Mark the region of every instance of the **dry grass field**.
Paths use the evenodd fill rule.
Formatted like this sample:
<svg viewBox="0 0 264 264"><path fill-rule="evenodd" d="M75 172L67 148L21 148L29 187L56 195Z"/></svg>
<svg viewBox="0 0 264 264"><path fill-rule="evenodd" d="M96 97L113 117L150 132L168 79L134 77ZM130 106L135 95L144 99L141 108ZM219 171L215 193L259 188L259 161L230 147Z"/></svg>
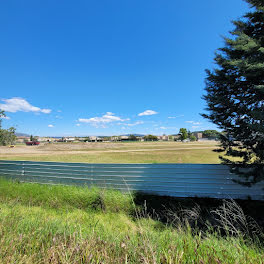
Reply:
<svg viewBox="0 0 264 264"><path fill-rule="evenodd" d="M217 142L190 142L186 143L176 142L122 142L110 143L105 142L101 143L60 143L42 144L38 146L33 146L19 145L14 148L0 147L0 159L11 160L53 161L62 162L76 162L99 163L212 163L219 163L218 153L213 152L213 149L217 148Z"/></svg>

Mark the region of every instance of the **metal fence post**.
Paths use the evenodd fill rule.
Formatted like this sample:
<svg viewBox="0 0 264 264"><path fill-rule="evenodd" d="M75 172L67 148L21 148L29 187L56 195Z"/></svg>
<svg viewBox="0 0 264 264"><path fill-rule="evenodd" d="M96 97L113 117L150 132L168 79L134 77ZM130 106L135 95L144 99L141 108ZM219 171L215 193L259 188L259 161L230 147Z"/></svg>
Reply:
<svg viewBox="0 0 264 264"><path fill-rule="evenodd" d="M22 168L21 177L24 178L25 174L25 164L26 163L22 162Z"/></svg>
<svg viewBox="0 0 264 264"><path fill-rule="evenodd" d="M93 180L94 182L93 175L94 177L93 172L93 164L91 167L91 185L95 184L94 183Z"/></svg>

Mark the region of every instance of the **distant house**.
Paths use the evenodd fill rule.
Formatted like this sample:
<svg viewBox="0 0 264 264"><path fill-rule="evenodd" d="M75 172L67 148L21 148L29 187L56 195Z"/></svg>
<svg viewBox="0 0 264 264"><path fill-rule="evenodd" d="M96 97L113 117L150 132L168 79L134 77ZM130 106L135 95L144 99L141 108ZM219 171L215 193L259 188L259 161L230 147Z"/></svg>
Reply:
<svg viewBox="0 0 264 264"><path fill-rule="evenodd" d="M75 141L75 137L64 137L63 140L65 142L74 142Z"/></svg>
<svg viewBox="0 0 264 264"><path fill-rule="evenodd" d="M49 137L39 137L36 139L40 142L54 142L57 140L55 138Z"/></svg>
<svg viewBox="0 0 264 264"><path fill-rule="evenodd" d="M120 141L120 136L112 136L110 140L113 141Z"/></svg>
<svg viewBox="0 0 264 264"><path fill-rule="evenodd" d="M157 136L158 138L158 140L163 141L169 141L169 136L167 135L163 135L161 136Z"/></svg>
<svg viewBox="0 0 264 264"><path fill-rule="evenodd" d="M105 137L102 137L102 141L105 142L110 142L111 141L111 137L107 136L103 136Z"/></svg>
<svg viewBox="0 0 264 264"><path fill-rule="evenodd" d="M197 139L198 140L203 138L203 133L201 132L193 132L193 134Z"/></svg>
<svg viewBox="0 0 264 264"><path fill-rule="evenodd" d="M30 140L30 137L24 136L17 136L16 139L16 143L23 143Z"/></svg>
<svg viewBox="0 0 264 264"><path fill-rule="evenodd" d="M102 138L95 136L90 136L89 138L89 142L101 142L104 140Z"/></svg>
<svg viewBox="0 0 264 264"><path fill-rule="evenodd" d="M176 141L180 139L181 135L179 134L175 135L171 135L170 137L171 137L173 141Z"/></svg>

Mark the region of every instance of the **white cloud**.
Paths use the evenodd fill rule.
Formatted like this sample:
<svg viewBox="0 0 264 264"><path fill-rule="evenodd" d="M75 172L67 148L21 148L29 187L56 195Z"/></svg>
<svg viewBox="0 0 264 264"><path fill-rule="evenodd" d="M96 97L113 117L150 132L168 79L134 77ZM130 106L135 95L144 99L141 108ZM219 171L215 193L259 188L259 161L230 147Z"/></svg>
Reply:
<svg viewBox="0 0 264 264"><path fill-rule="evenodd" d="M200 125L201 123L200 122L190 121L186 121L184 122L189 123L195 125Z"/></svg>
<svg viewBox="0 0 264 264"><path fill-rule="evenodd" d="M201 126L192 126L192 129L196 129L200 127Z"/></svg>
<svg viewBox="0 0 264 264"><path fill-rule="evenodd" d="M0 105L0 109L5 111L8 112L12 112L14 113L20 111L24 112L28 112L43 113L48 114L52 111L49 109L42 109L38 107L32 105L24 99L23 98L13 97L14 98L6 99L2 99L1 101L5 102L1 104Z"/></svg>
<svg viewBox="0 0 264 264"><path fill-rule="evenodd" d="M48 125L49 128L53 128L55 126L51 124Z"/></svg>
<svg viewBox="0 0 264 264"><path fill-rule="evenodd" d="M161 125L160 129L168 129L166 127L162 126Z"/></svg>
<svg viewBox="0 0 264 264"><path fill-rule="evenodd" d="M78 122L87 123L91 124L92 126L106 128L106 126L105 125L110 123L115 122L117 121L122 122L130 120L129 118L125 119L123 119L117 116L115 116L115 114L111 112L107 112L106 114L100 117L93 117L88 119L82 118L80 118L79 117Z"/></svg>
<svg viewBox="0 0 264 264"><path fill-rule="evenodd" d="M125 124L128 126L134 126L142 124L144 124L144 122L142 121L138 121L134 123Z"/></svg>
<svg viewBox="0 0 264 264"><path fill-rule="evenodd" d="M47 114L51 113L51 109L40 109L39 113L40 112Z"/></svg>
<svg viewBox="0 0 264 264"><path fill-rule="evenodd" d="M75 125L79 127L81 125L78 123Z"/></svg>
<svg viewBox="0 0 264 264"><path fill-rule="evenodd" d="M151 110L147 110L143 112L138 114L138 116L146 116L158 114L158 112Z"/></svg>
<svg viewBox="0 0 264 264"><path fill-rule="evenodd" d="M181 117L184 117L184 115L179 115L177 116L169 116L168 119L173 119Z"/></svg>

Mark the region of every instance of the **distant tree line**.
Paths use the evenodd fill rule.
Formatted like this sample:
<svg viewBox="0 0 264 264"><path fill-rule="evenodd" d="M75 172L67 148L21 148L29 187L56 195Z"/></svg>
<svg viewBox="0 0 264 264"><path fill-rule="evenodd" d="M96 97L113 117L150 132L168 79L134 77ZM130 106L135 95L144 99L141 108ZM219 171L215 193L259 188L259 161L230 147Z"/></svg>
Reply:
<svg viewBox="0 0 264 264"><path fill-rule="evenodd" d="M216 130L205 130L201 133L203 133L203 137L205 138L212 139L219 139L221 134L221 133Z"/></svg>
<svg viewBox="0 0 264 264"><path fill-rule="evenodd" d="M144 140L147 141L157 141L158 139L158 137L154 135L150 135L152 134L144 136Z"/></svg>
<svg viewBox="0 0 264 264"><path fill-rule="evenodd" d="M199 139L195 136L194 132L191 132L185 128L180 128L179 133L179 138L181 141L188 140L192 141L196 141ZM200 131L197 133L202 133L202 137L204 138L213 139L220 139L221 133L216 130L203 130L205 131Z"/></svg>
<svg viewBox="0 0 264 264"><path fill-rule="evenodd" d="M135 135L131 134L130 136L129 134L129 140L133 141L137 141L138 139Z"/></svg>

